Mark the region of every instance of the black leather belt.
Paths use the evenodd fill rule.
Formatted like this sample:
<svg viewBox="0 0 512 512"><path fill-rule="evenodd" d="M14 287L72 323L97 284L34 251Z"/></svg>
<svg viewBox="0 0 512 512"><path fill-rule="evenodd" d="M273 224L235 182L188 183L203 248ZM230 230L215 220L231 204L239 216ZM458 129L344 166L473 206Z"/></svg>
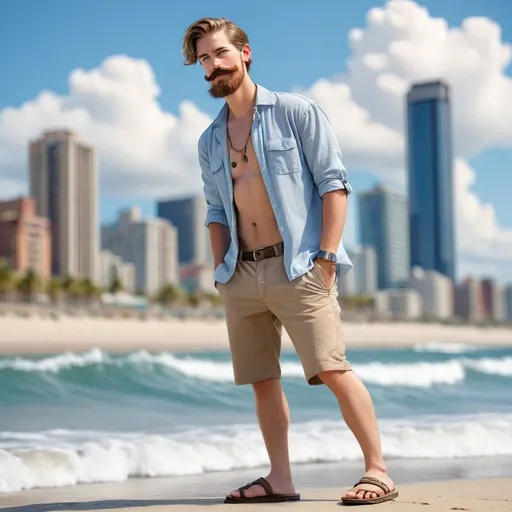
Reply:
<svg viewBox="0 0 512 512"><path fill-rule="evenodd" d="M284 250L284 243L280 241L280 243L265 247L252 251L244 251L240 253L240 258L241 260L258 262L268 258L279 256L283 254Z"/></svg>

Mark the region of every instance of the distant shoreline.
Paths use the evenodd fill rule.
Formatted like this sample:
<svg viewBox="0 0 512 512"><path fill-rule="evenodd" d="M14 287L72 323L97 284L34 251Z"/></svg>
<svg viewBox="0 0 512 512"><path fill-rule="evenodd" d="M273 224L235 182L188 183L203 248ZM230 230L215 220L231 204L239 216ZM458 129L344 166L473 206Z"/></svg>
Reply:
<svg viewBox="0 0 512 512"><path fill-rule="evenodd" d="M78 352L95 348L117 353L138 350L179 352L205 350L225 350L229 349L225 320L178 319L150 320L63 316L57 319L35 317L25 318L10 316L0 316L0 355L10 355L49 354L70 351ZM443 325L432 323L378 323L344 322L343 326L347 349L386 347L411 347L419 344L432 342L447 343L461 343L492 346L512 346L512 328ZM283 349L291 345L288 334L283 334Z"/></svg>

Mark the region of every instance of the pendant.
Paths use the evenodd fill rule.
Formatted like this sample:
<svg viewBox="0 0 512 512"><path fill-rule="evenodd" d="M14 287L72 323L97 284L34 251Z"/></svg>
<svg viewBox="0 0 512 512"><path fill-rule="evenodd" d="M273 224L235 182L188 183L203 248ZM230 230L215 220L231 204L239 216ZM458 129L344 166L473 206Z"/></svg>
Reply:
<svg viewBox="0 0 512 512"><path fill-rule="evenodd" d="M248 162L248 158L246 154L244 154L243 156L243 160L246 164Z"/></svg>
<svg viewBox="0 0 512 512"><path fill-rule="evenodd" d="M236 168L237 167L237 163L235 161L231 162L231 164L232 168Z"/></svg>

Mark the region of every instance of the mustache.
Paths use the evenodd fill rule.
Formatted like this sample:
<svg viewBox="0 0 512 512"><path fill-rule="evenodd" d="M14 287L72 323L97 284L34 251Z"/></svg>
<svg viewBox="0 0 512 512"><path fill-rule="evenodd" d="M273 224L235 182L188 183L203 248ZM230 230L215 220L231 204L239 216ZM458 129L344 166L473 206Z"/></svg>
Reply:
<svg viewBox="0 0 512 512"><path fill-rule="evenodd" d="M232 74L234 72L238 71L239 67L235 65L230 68L216 68L209 76L205 75L204 78L207 81L211 81L215 79L219 76Z"/></svg>

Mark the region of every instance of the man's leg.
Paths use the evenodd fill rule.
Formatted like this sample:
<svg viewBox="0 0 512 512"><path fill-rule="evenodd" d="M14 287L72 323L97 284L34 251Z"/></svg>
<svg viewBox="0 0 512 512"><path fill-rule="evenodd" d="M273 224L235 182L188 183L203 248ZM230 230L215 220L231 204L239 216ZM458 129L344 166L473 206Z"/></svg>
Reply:
<svg viewBox="0 0 512 512"><path fill-rule="evenodd" d="M360 445L364 455L367 475L378 478L393 491L394 485L387 475L382 455L379 434L372 401L366 388L352 370L350 363L346 360L339 305L337 300L336 283L329 290L317 269L313 268L303 276L289 283L282 266L276 260L273 264L275 279L275 289L267 295L271 300L267 302L271 310L278 316L289 334L301 361L309 384L326 384L336 396L345 419ZM360 486L353 492L347 493L347 497L369 498L383 495L384 491L377 486L366 484ZM370 491L366 493L362 489Z"/></svg>
<svg viewBox="0 0 512 512"><path fill-rule="evenodd" d="M371 476L379 479L389 487L390 491L394 491L394 483L388 476L382 453L379 431L376 417L371 397L367 389L353 371L326 371L319 374L320 379L327 385L337 398L343 416L348 426L354 434L362 450L365 462L365 476ZM374 498L383 494L384 490L370 484L362 484L347 492L345 496L349 498Z"/></svg>
<svg viewBox="0 0 512 512"><path fill-rule="evenodd" d="M290 420L289 407L279 379L268 379L253 384L257 416L260 427L270 461L270 471L266 478L275 493L280 494L292 494L296 492L293 486L291 472L288 447L288 432ZM245 491L245 497L261 496L266 494L265 490L259 485L254 485ZM232 495L237 497L241 494L237 491L233 491Z"/></svg>
<svg viewBox="0 0 512 512"><path fill-rule="evenodd" d="M264 262L239 262L234 275L227 285L218 284L219 292L223 298L226 312L226 320L236 385L252 384L254 393L257 417L269 458L271 469L267 479L275 494L294 494L294 490L291 480L288 444L289 408L280 383L281 374L279 362L282 326L280 322L269 310L262 299L258 283ZM244 491L245 498L264 495L267 491L260 485L255 485ZM239 491L233 491L231 496L240 497ZM240 482L242 487L247 482Z"/></svg>

